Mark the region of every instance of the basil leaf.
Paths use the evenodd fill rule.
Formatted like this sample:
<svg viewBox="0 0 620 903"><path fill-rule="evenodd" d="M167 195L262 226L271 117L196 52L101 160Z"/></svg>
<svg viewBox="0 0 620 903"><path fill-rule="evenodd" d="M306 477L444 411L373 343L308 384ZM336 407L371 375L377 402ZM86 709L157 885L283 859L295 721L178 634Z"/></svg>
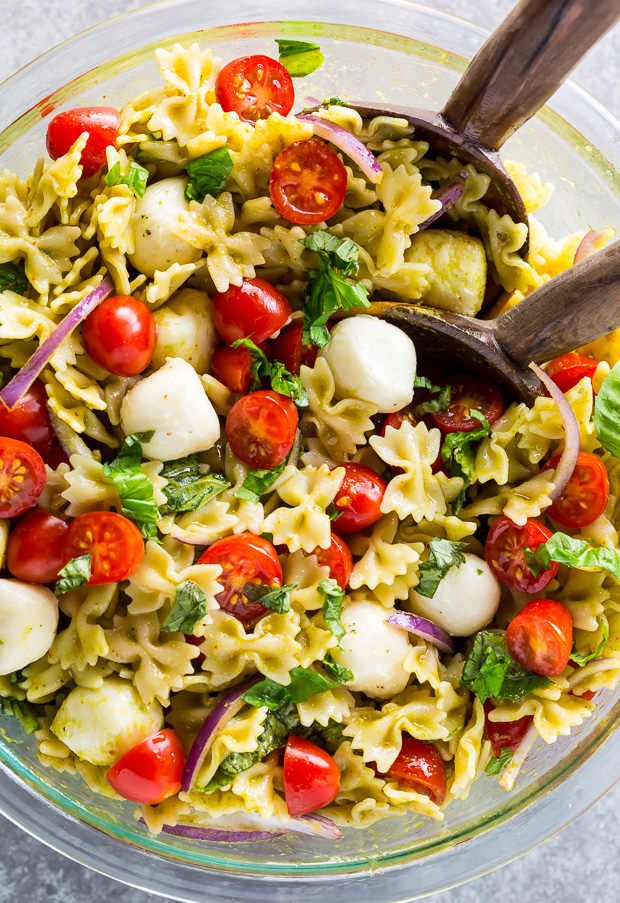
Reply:
<svg viewBox="0 0 620 903"><path fill-rule="evenodd" d="M55 588L55 594L58 596L64 593L78 588L86 584L90 580L91 574L91 553L70 560L59 572Z"/></svg>
<svg viewBox="0 0 620 903"><path fill-rule="evenodd" d="M231 485L224 477L216 474L209 474L202 471L197 455L192 455L166 464L159 475L168 480L163 492L167 499L166 503L159 508L160 514L185 513L193 511L210 501Z"/></svg>
<svg viewBox="0 0 620 903"><path fill-rule="evenodd" d="M292 77L304 77L317 70L324 61L324 57L320 50L320 46L313 42L302 41L291 39L275 39L279 49L279 61L287 70Z"/></svg>
<svg viewBox="0 0 620 903"><path fill-rule="evenodd" d="M605 547L591 548L587 541L574 538L560 532L556 532L544 543L539 546L535 552L526 553L526 562L530 568L530 563L539 562L546 570L552 561L572 567L585 568L591 567L600 568L607 571L620 583L620 556L617 550Z"/></svg>
<svg viewBox="0 0 620 903"><path fill-rule="evenodd" d="M315 112L320 109L326 109L333 105L337 106L348 107L352 106L345 100L338 96L334 96L314 106L305 108L301 111L301 115L306 115Z"/></svg>
<svg viewBox="0 0 620 903"><path fill-rule="evenodd" d="M105 177L105 182L108 187L119 185L128 185L134 193L136 197L142 198L146 189L149 176L148 170L135 161L130 161L127 174L122 175L120 162L114 164Z"/></svg>
<svg viewBox="0 0 620 903"><path fill-rule="evenodd" d="M442 391L442 387L434 385L429 378L417 374L414 378L414 388L424 388L434 393Z"/></svg>
<svg viewBox="0 0 620 903"><path fill-rule="evenodd" d="M162 625L162 630L170 632L179 631L185 634L191 634L195 626L206 614L206 596L203 590L195 583L188 579L177 585L175 597L170 613Z"/></svg>
<svg viewBox="0 0 620 903"><path fill-rule="evenodd" d="M429 599L433 598L441 580L445 577L452 566L463 564L466 559L461 549L467 548L465 542L454 542L447 540L435 538L430 541L429 548L429 554L427 560L421 563L419 567L419 583L415 590Z"/></svg>
<svg viewBox="0 0 620 903"><path fill-rule="evenodd" d="M260 497L268 490L283 472L286 465L284 460L278 467L271 470L252 469L248 473L242 485L234 494L237 498L256 503L260 501Z"/></svg>
<svg viewBox="0 0 620 903"><path fill-rule="evenodd" d="M324 602L322 608L322 615L325 622L332 634L339 640L347 633L342 623L341 619L342 611L342 603L346 594L332 578L325 578L317 587L318 591L324 598Z"/></svg>
<svg viewBox="0 0 620 903"><path fill-rule="evenodd" d="M15 262L0 263L0 293L9 290L21 295L25 294L29 286L29 282L25 273L25 265L23 260Z"/></svg>
<svg viewBox="0 0 620 903"><path fill-rule="evenodd" d="M339 239L329 228L315 230L303 239L298 240L303 246L319 255L321 260L338 270L344 276L356 274L359 268L359 247L351 238Z"/></svg>
<svg viewBox="0 0 620 903"><path fill-rule="evenodd" d="M254 363L251 368L251 373L255 381L251 388L252 392L260 387L262 377L269 378L272 389L277 392L291 398L298 408L303 408L309 406L309 400L306 392L302 385L300 377L292 374L278 361L270 361L261 349L250 338L244 338L234 341L231 347L235 348L240 347L246 348L254 359Z"/></svg>
<svg viewBox="0 0 620 903"><path fill-rule="evenodd" d="M130 434L125 440L124 444L116 459L110 463L103 465L103 475L114 482L121 498L121 514L137 525L146 539L157 540L157 527L158 511L153 492L153 485L147 476L141 471L142 455L142 442L146 443L152 438L154 431Z"/></svg>
<svg viewBox="0 0 620 903"><path fill-rule="evenodd" d="M483 703L489 698L501 700L518 701L536 689L552 686L552 680L527 670L512 659L507 650L505 635L485 631L481 631L476 635L472 649L465 663L460 680L461 685L466 686L475 693Z"/></svg>
<svg viewBox="0 0 620 903"><path fill-rule="evenodd" d="M39 729L37 716L42 717L45 713L43 705L35 705L25 700L18 700L8 697L0 697L0 714L11 717L17 718L24 729L29 735Z"/></svg>
<svg viewBox="0 0 620 903"><path fill-rule="evenodd" d="M600 390L596 398L596 403L593 416L593 421L597 432L597 436L603 447L615 457L620 457L620 360L614 366L602 383Z"/></svg>
<svg viewBox="0 0 620 903"><path fill-rule="evenodd" d="M470 484L475 472L476 443L490 434L490 423L479 411L471 409L469 414L482 424L481 428L466 432L458 431L447 434L443 442L441 450L442 459L448 468L451 476L457 476L463 478L463 486L458 496L452 504L452 510L455 515L466 501L466 488Z"/></svg>
<svg viewBox="0 0 620 903"><path fill-rule="evenodd" d="M338 664L333 658L332 654L328 651L325 656L322 663L326 672L328 677L341 684L354 680L354 675L351 670Z"/></svg>
<svg viewBox="0 0 620 903"><path fill-rule="evenodd" d="M290 598L292 590L297 589L297 584L286 585L281 587L277 586L273 587L260 584L246 583L242 592L250 601L259 603L268 609L280 613L287 613L290 609Z"/></svg>
<svg viewBox="0 0 620 903"><path fill-rule="evenodd" d="M315 671L298 667L293 669L290 673L290 683L285 686L267 678L248 690L243 696L244 701L256 707L265 706L273 712L281 705L288 702L299 703L305 702L312 696L335 688L339 685Z"/></svg>
<svg viewBox="0 0 620 903"><path fill-rule="evenodd" d="M431 391L439 392L438 396L427 400L417 405L414 410L421 417L426 414L431 413L438 413L448 409L451 402L451 388L449 384L442 387L434 387Z"/></svg>
<svg viewBox="0 0 620 903"><path fill-rule="evenodd" d="M489 761L485 768L485 773L492 775L501 774L513 757L514 753L510 746L502 748L499 756L493 756Z"/></svg>
<svg viewBox="0 0 620 903"><path fill-rule="evenodd" d="M536 578L542 573L548 568L537 559L534 551L528 547L524 547L523 550L525 562L528 568Z"/></svg>
<svg viewBox="0 0 620 903"><path fill-rule="evenodd" d="M599 623L602 633L602 637L596 648L591 652L587 654L581 654L574 644L569 658L580 667L582 667L592 660L597 659L609 642L609 624L607 619L604 615L600 615L599 619Z"/></svg>
<svg viewBox="0 0 620 903"><path fill-rule="evenodd" d="M222 147L189 162L184 166L189 176L189 181L185 191L186 200L202 202L207 194L216 197L224 190L227 178L233 167L233 160L227 147Z"/></svg>

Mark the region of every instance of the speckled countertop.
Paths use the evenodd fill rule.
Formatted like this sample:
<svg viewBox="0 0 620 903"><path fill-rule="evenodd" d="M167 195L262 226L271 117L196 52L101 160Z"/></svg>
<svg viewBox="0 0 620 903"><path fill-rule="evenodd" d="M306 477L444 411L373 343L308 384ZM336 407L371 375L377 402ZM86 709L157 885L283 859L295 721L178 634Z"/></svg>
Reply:
<svg viewBox="0 0 620 903"><path fill-rule="evenodd" d="M459 888L440 894L433 898L438 903L478 903L482 900L503 903L614 903L620 899L620 845L619 832L620 788L619 786L564 831L515 862ZM117 903L154 903L161 898L119 885L68 860L29 837L0 816L1 845L0 866L0 903L105 903L112 898ZM140 0L0 0L0 81L54 45L103 20L144 5ZM608 35L577 69L574 78L620 118L620 25L614 34ZM513 0L427 0L427 4L462 16L492 28L513 5Z"/></svg>

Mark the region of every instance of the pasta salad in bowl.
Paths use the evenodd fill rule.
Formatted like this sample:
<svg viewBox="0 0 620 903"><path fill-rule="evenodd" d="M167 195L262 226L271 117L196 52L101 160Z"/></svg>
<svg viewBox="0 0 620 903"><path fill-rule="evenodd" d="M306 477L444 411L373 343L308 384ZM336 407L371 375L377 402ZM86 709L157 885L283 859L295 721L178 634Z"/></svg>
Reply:
<svg viewBox="0 0 620 903"><path fill-rule="evenodd" d="M0 180L0 527L3 573L0 583L0 699L6 720L32 736L49 780L75 774L74 788L133 819L138 836L172 836L196 844L261 844L266 852L298 834L337 845L356 828L371 839L392 818L441 824L484 783L514 789L534 745L564 739L595 713L600 696L620 679L619 558L618 338L615 333L550 362L540 373L544 391L531 406L512 400L489 380L428 358L411 337L378 314L385 299L491 319L608 242L615 232L603 222L554 242L536 214L550 201L553 186L519 162L506 164L530 213L529 252L527 227L497 213L488 199L489 178L470 165L436 155L402 118L360 116L343 87L337 97L297 97L295 80L321 72L322 43L288 38L225 64L200 42L168 43L155 51L160 82L120 105L72 106L50 117L40 159L27 175L5 169Z"/></svg>

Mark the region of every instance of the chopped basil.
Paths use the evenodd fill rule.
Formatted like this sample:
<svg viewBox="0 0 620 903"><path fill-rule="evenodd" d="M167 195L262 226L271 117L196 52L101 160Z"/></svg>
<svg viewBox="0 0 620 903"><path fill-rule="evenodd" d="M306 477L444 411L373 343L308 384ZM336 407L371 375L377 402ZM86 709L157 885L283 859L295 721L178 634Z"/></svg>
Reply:
<svg viewBox="0 0 620 903"><path fill-rule="evenodd" d="M157 527L158 511L153 492L153 486L149 478L141 471L142 457L142 443L147 443L152 438L154 431L131 434L125 439L123 447L114 461L103 465L103 475L114 482L121 500L121 514L137 525L146 539L157 540Z"/></svg>
<svg viewBox="0 0 620 903"><path fill-rule="evenodd" d="M207 194L216 197L224 190L227 178L233 167L233 161L228 148L222 147L187 163L184 167L188 173L189 181L185 191L186 200L202 202Z"/></svg>
<svg viewBox="0 0 620 903"><path fill-rule="evenodd" d="M620 361L614 365L611 371L603 381L599 392L596 398L596 403L593 416L593 420L598 438L603 447L615 457L620 457Z"/></svg>
<svg viewBox="0 0 620 903"><path fill-rule="evenodd" d="M441 450L442 458L449 470L451 475L463 478L463 488L452 504L452 510L456 515L466 500L466 489L474 476L476 451L475 444L489 435L490 427L488 420L477 410L471 409L469 414L481 423L481 428L467 432L457 431L449 433L445 436Z"/></svg>
<svg viewBox="0 0 620 903"><path fill-rule="evenodd" d="M288 702L297 703L304 703L313 695L322 693L335 688L339 685L313 670L297 667L289 673L290 683L286 686L267 678L246 691L243 698L247 703L256 707L265 706L273 712L281 705Z"/></svg>
<svg viewBox="0 0 620 903"><path fill-rule="evenodd" d="M320 46L316 43L285 38L275 39L279 49L279 61L287 70L292 77L305 77L318 69L324 61L324 57L320 50Z"/></svg>
<svg viewBox="0 0 620 903"><path fill-rule="evenodd" d="M281 587L277 586L268 586L261 584L246 583L243 590L244 595L251 601L259 603L269 610L279 613L287 613L290 609L290 599L292 590L297 589L297 584L286 585Z"/></svg>
<svg viewBox="0 0 620 903"><path fill-rule="evenodd" d="M307 115L321 109L326 109L333 105L335 106L350 107L351 105L344 99L338 96L334 96L314 106L305 108L301 111L301 115Z"/></svg>
<svg viewBox="0 0 620 903"><path fill-rule="evenodd" d="M43 717L45 713L43 705L35 705L24 700L19 700L8 697L0 697L0 714L17 718L26 732L30 734L39 729L37 717Z"/></svg>
<svg viewBox="0 0 620 903"><path fill-rule="evenodd" d="M302 385L300 377L292 374L278 361L270 361L261 349L250 338L241 338L232 343L233 348L242 347L246 348L254 359L251 370L254 381L251 387L251 392L261 388L261 378L268 378L272 389L277 392L290 398L298 408L306 408L309 403L308 395Z"/></svg>
<svg viewBox="0 0 620 903"><path fill-rule="evenodd" d="M71 559L59 572L55 588L55 594L58 596L64 593L78 588L86 584L90 580L91 574L91 553Z"/></svg>
<svg viewBox="0 0 620 903"><path fill-rule="evenodd" d="M21 295L25 294L29 286L29 282L25 273L25 265L23 260L15 262L0 263L0 293L9 290Z"/></svg>
<svg viewBox="0 0 620 903"><path fill-rule="evenodd" d="M333 658L332 654L328 651L325 656L322 663L326 672L329 677L340 684L354 680L354 675L351 670L338 664Z"/></svg>
<svg viewBox="0 0 620 903"><path fill-rule="evenodd" d="M121 172L121 166L120 162L115 163L106 175L105 180L107 186L125 185L129 186L137 198L142 198L146 189L149 176L148 170L135 161L130 161L127 174L123 175Z"/></svg>
<svg viewBox="0 0 620 903"><path fill-rule="evenodd" d="M206 596L204 592L196 583L188 579L177 585L175 598L170 612L162 626L162 630L171 632L179 631L185 634L191 634L195 626L206 614Z"/></svg>
<svg viewBox="0 0 620 903"><path fill-rule="evenodd" d="M499 756L493 756L489 761L485 768L485 772L488 774L493 775L501 774L513 757L514 753L510 746L502 748Z"/></svg>
<svg viewBox="0 0 620 903"><path fill-rule="evenodd" d="M166 464L159 475L166 479L167 483L163 490L167 500L159 509L160 515L191 512L202 506L232 485L222 475L203 473L197 454L189 456Z"/></svg>
<svg viewBox="0 0 620 903"><path fill-rule="evenodd" d="M571 661L581 667L585 665L590 661L599 657L607 645L610 633L608 619L603 615L599 615L599 624L601 631L601 640L593 651L586 654L580 653L574 644L570 656Z"/></svg>
<svg viewBox="0 0 620 903"><path fill-rule="evenodd" d="M480 631L476 636L470 653L465 663L460 681L461 685L468 687L484 702L489 698L503 700L518 701L534 690L551 686L552 682L547 678L525 669L511 658L506 645L505 634Z"/></svg>
<svg viewBox="0 0 620 903"><path fill-rule="evenodd" d="M271 470L250 469L242 485L234 494L237 498L251 502L258 503L262 495L267 492L284 470L286 463L283 461L278 467Z"/></svg>
<svg viewBox="0 0 620 903"><path fill-rule="evenodd" d="M533 552L529 549L524 549L526 562L535 575L549 568L551 562L579 568L600 568L609 572L620 583L620 556L617 550L605 547L591 548L587 541L574 538L560 532L556 532Z"/></svg>
<svg viewBox="0 0 620 903"><path fill-rule="evenodd" d="M451 388L449 384L442 387L432 387L431 392L439 393L437 396L420 403L415 408L415 412L422 416L431 413L438 413L448 409L451 401Z"/></svg>
<svg viewBox="0 0 620 903"><path fill-rule="evenodd" d="M341 619L342 613L342 603L346 594L332 578L327 578L320 582L317 588L319 593L324 597L324 602L322 608L322 615L325 622L332 634L339 640L347 633L342 623Z"/></svg>
<svg viewBox="0 0 620 903"><path fill-rule="evenodd" d="M453 542L446 539L435 538L430 541L428 558L419 565L419 583L416 588L417 592L428 598L433 598L441 580L445 577L452 566L462 564L466 561L462 549L466 548L466 542Z"/></svg>

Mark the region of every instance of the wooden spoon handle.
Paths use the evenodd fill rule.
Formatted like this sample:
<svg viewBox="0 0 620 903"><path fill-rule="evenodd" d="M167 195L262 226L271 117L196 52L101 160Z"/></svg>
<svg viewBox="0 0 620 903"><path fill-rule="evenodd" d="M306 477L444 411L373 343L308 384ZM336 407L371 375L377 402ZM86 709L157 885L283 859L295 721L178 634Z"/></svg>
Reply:
<svg viewBox="0 0 620 903"><path fill-rule="evenodd" d="M515 306L489 323L500 345L509 356L525 368L532 360L541 363L596 339L620 326L620 241L616 241L543 285Z"/></svg>
<svg viewBox="0 0 620 903"><path fill-rule="evenodd" d="M449 99L442 113L445 120L457 130L474 141L498 150L510 136L537 112L564 81L583 56L620 17L620 0L521 0L476 55Z"/></svg>

